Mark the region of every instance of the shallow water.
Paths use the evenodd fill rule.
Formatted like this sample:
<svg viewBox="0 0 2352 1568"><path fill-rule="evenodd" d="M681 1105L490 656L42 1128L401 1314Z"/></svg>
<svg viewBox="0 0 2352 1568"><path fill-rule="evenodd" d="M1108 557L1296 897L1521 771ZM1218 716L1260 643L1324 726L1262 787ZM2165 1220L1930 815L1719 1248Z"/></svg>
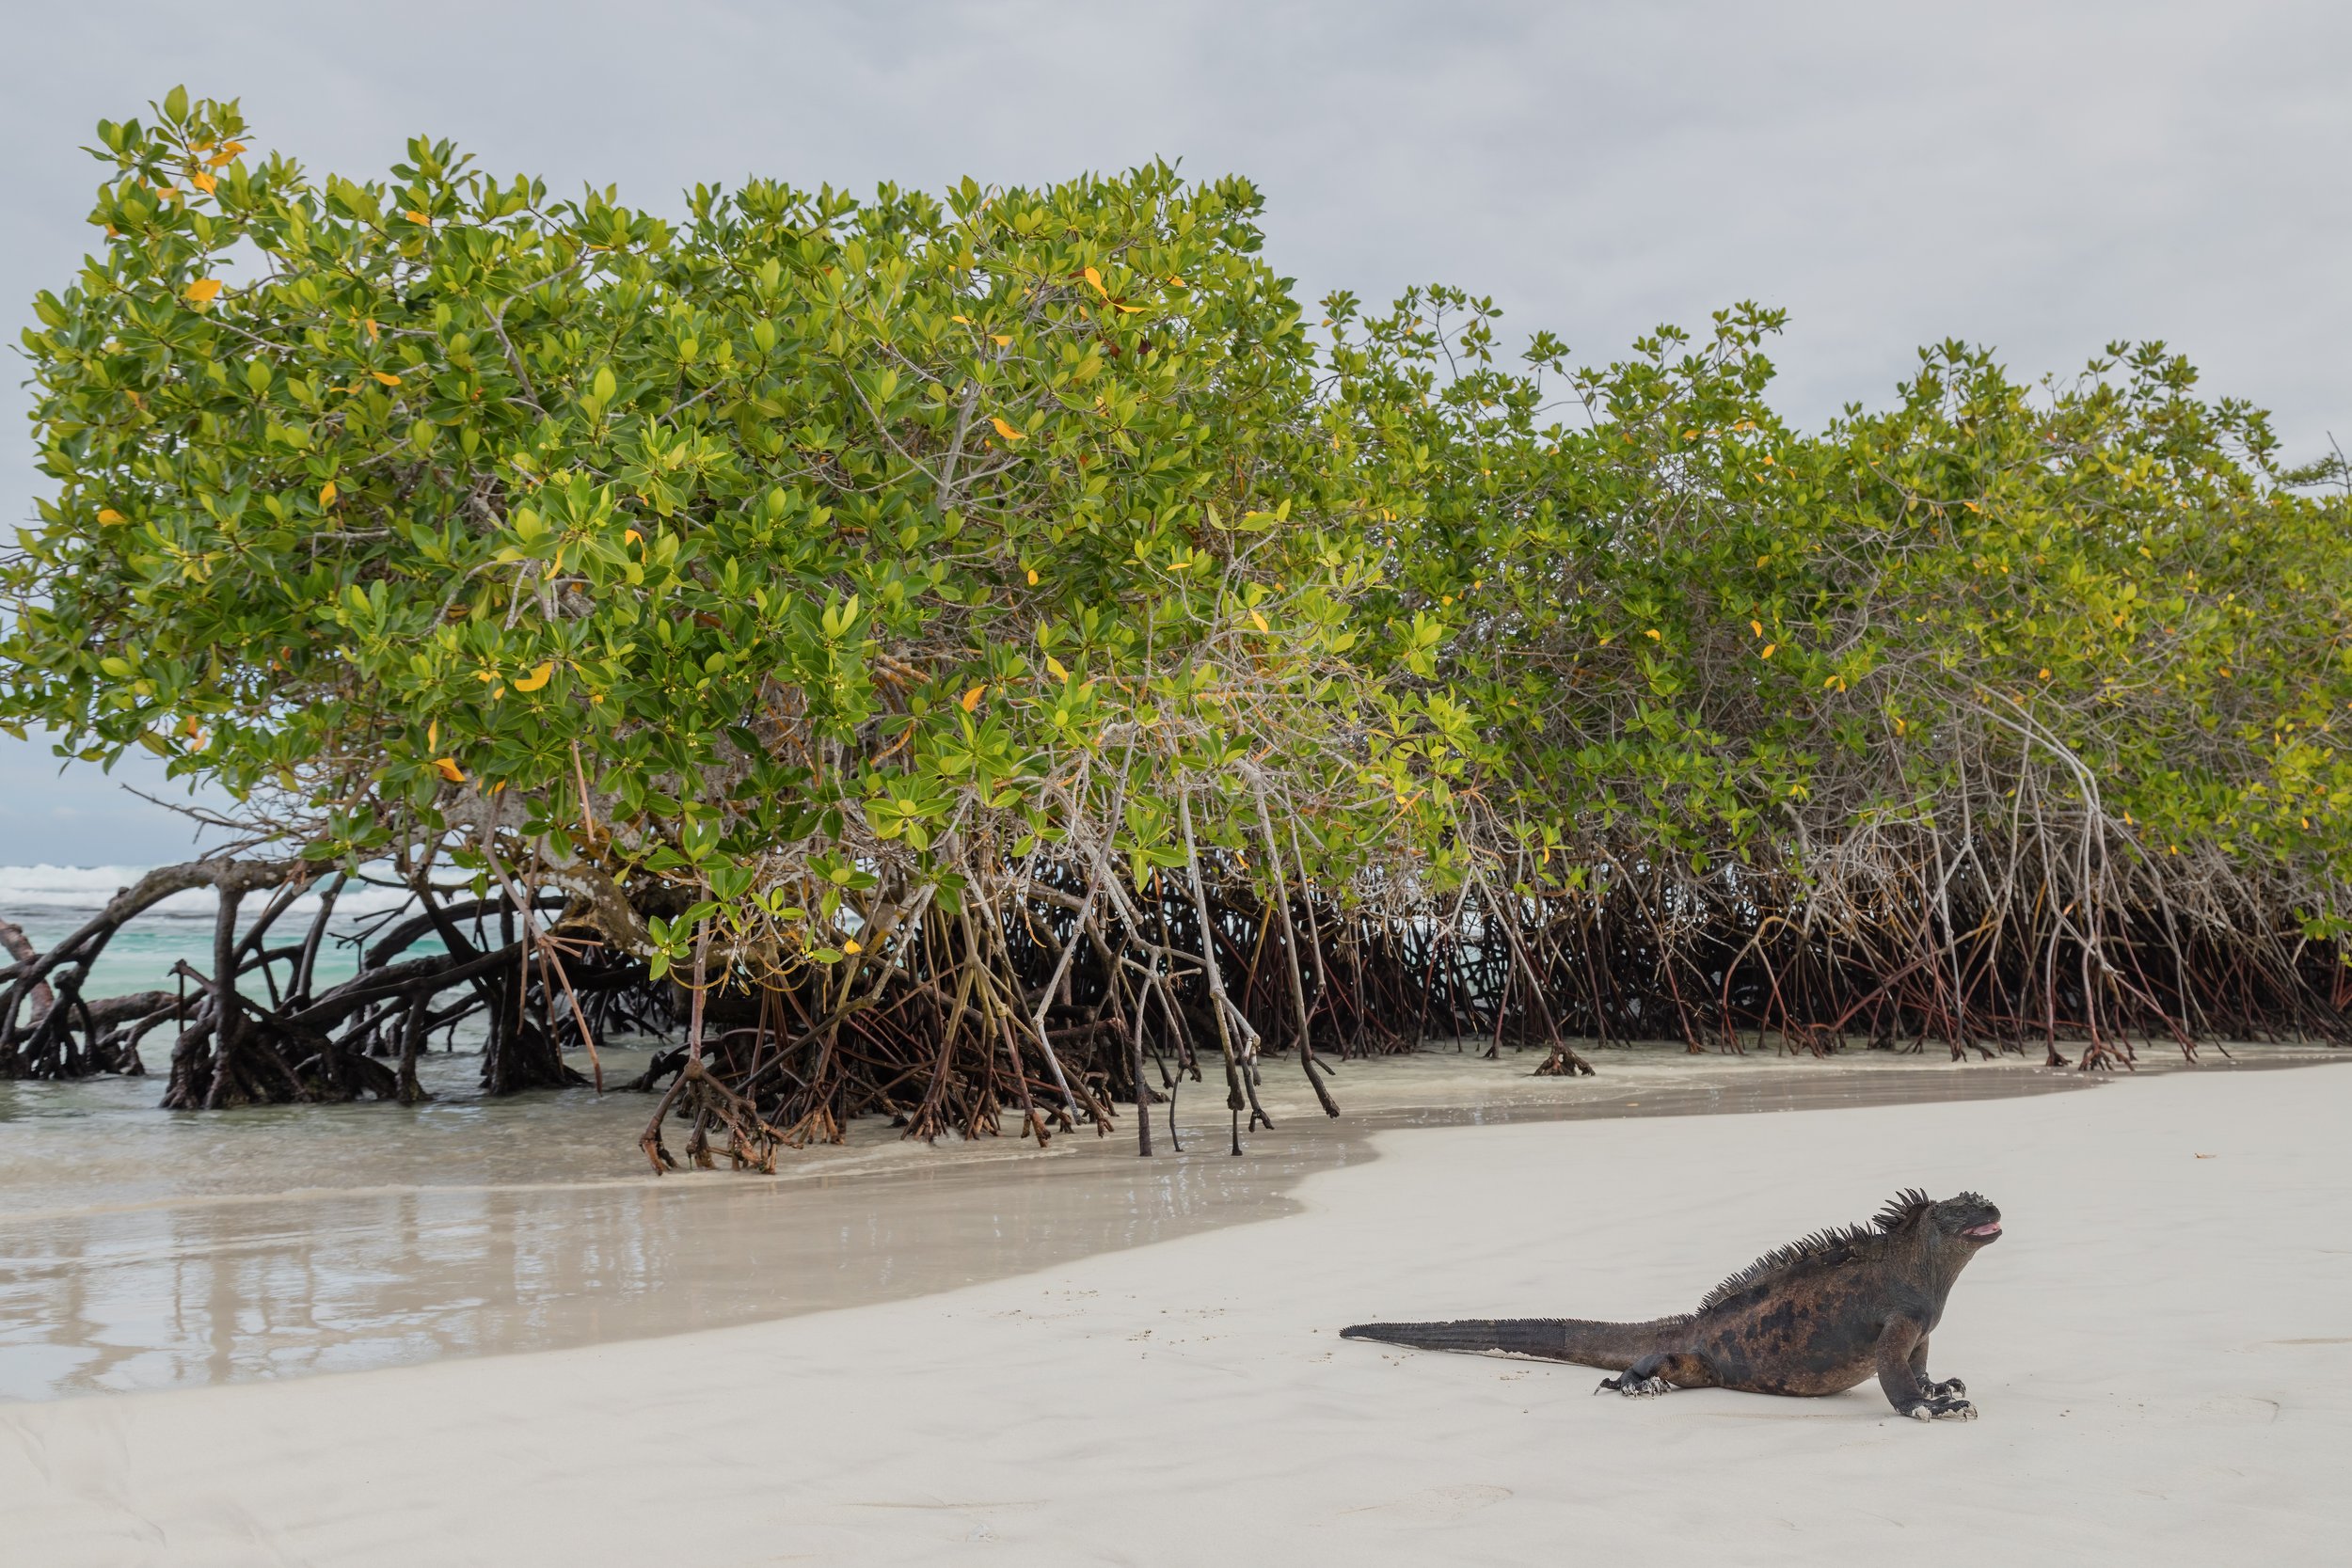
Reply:
<svg viewBox="0 0 2352 1568"><path fill-rule="evenodd" d="M445 1098L416 1109L374 1104L199 1116L153 1111L154 1081L0 1085L0 1399L25 1400L288 1376L666 1334L922 1294L1294 1210L1289 1193L1304 1176L1369 1158L1375 1131L1504 1120L1777 1111L2058 1092L2091 1081L2018 1065L1874 1065L1611 1052L1596 1080L1533 1079L1533 1055L1491 1063L1448 1053L1344 1066L1336 1085L1348 1116L1335 1123L1315 1113L1290 1063L1268 1072L1263 1095L1279 1124L1231 1157L1217 1085L1184 1085L1178 1102L1187 1152L1168 1149L1165 1106L1154 1115L1155 1159L1136 1159L1131 1120L1112 1137L1057 1136L1046 1152L1010 1137L925 1148L877 1121L853 1128L846 1145L789 1154L775 1179L723 1172L651 1177L633 1147L652 1102L640 1095L537 1094L492 1103L469 1097L474 1057L432 1056L427 1079ZM637 1071L642 1053L612 1052L609 1080Z"/></svg>

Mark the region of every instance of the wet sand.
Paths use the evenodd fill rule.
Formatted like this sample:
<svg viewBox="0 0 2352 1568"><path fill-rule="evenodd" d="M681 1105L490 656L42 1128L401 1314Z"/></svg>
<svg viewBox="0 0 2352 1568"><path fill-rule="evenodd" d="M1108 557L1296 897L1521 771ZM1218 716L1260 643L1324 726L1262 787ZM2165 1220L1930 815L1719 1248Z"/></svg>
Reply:
<svg viewBox="0 0 2352 1568"><path fill-rule="evenodd" d="M1534 1079L1532 1053L1491 1062L1451 1051L1343 1065L1336 1080L1345 1117L1324 1118L1290 1062L1271 1065L1261 1096L1278 1123L1229 1155L1220 1084L1184 1085L1177 1103L1185 1153L1169 1148L1165 1106L1154 1114L1155 1158L1136 1158L1131 1119L1112 1136L1058 1135L1044 1153L1012 1136L926 1148L876 1120L853 1127L847 1144L788 1154L774 1179L723 1171L651 1177L632 1146L651 1103L636 1094L469 1099L470 1057L432 1058L441 1102L413 1110L373 1105L181 1117L151 1110L152 1083L0 1086L0 1400L31 1400L278 1378L656 1337L920 1296L1294 1212L1302 1180L1367 1161L1380 1132L1478 1123L1777 1112L2051 1093L2099 1085L2102 1080L2010 1062L1700 1056L1657 1048L1606 1053L1597 1079ZM614 1053L609 1082L639 1070L641 1055Z"/></svg>
<svg viewBox="0 0 2352 1568"><path fill-rule="evenodd" d="M1285 1212L931 1295L698 1333L329 1376L0 1406L0 1560L56 1565L647 1563L684 1552L707 1563L961 1561L995 1546L1038 1563L1554 1561L2296 1562L2333 1560L2352 1518L2339 1469L2352 1445L2351 1167L2341 1152L2352 1071L2178 1071L2077 1094L1750 1115L1648 1116L1662 1067L1629 1117L1375 1132L1372 1153L1298 1180ZM1982 1420L1924 1425L1895 1417L1872 1386L1816 1402L1691 1390L1650 1402L1592 1398L1593 1371L1338 1342L1335 1328L1363 1319L1563 1313L1637 1318L1686 1306L1725 1271L1806 1229L1864 1217L1892 1187L1982 1188L2003 1206L2009 1233L1963 1277L1933 1344L1934 1375L1964 1375Z"/></svg>

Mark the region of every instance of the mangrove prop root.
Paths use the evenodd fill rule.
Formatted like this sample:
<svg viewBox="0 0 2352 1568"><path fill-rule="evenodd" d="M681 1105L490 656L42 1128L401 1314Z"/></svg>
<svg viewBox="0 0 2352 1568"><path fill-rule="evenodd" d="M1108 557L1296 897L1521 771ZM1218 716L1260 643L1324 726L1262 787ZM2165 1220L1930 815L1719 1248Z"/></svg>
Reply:
<svg viewBox="0 0 2352 1568"><path fill-rule="evenodd" d="M1462 1038L1487 1054L1525 1051L1539 1076L1591 1075L1588 1041L1677 1038L1698 1050L2009 1055L2095 1071L2128 1069L2158 1043L2193 1057L2202 1041L2352 1038L2352 989L2338 947L2311 938L2257 889L2217 880L2196 892L2109 866L2095 888L2065 879L2066 863L1990 840L1875 844L1873 874L1832 883L1750 868L1738 882L1693 882L1632 855L1586 888L1539 897L1475 884L1439 904L1383 908L1282 878L1255 883L1233 852L1200 847L1178 874L1133 881L1099 854L1031 865L1021 879L977 877L952 914L914 888L875 892L871 944L853 961L761 976L719 962L705 985L701 1036L660 1052L631 1087L660 1094L639 1145L656 1172L678 1167L662 1127L683 1117L687 1161L771 1171L782 1149L840 1140L856 1117L886 1116L907 1137L1052 1135L1136 1115L1139 1154L1152 1152L1152 1104L1167 1101L1170 1146L1178 1139L1176 1083L1214 1060L1226 1073L1229 1148L1267 1120L1255 1094L1263 1056L1292 1051L1328 1110L1323 1065ZM515 898L419 902L376 923L350 979L317 983L326 914L282 942L268 933L293 905L299 868L281 862L214 862L153 872L48 952L0 929L0 1077L59 1078L141 1071L140 1040L169 1042L163 1103L178 1109L423 1097L415 1069L427 1035L473 1021L485 1037L483 1083L494 1094L582 1084L566 1056L614 1033L673 1036L683 995L550 896L526 895L544 922L514 932ZM89 976L116 933L171 893L209 886L220 895L211 964L183 963L170 990L88 995ZM1272 859L1288 847L1263 819L1254 854Z"/></svg>

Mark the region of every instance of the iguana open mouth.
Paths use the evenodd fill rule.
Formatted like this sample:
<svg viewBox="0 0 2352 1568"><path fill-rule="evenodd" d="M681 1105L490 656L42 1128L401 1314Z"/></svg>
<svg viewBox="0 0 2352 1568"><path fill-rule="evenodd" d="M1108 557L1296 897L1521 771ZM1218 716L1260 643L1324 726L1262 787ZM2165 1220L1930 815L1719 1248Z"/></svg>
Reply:
<svg viewBox="0 0 2352 1568"><path fill-rule="evenodd" d="M1962 1233L1967 1236L1983 1238L1989 1240L1998 1236L2003 1232L1999 1222L1989 1222L1984 1224L1965 1229Z"/></svg>

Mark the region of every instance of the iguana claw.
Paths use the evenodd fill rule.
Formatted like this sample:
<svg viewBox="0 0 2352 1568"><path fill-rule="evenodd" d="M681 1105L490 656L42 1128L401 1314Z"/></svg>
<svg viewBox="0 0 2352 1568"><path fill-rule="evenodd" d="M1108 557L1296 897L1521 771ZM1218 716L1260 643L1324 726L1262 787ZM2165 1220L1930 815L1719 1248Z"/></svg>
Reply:
<svg viewBox="0 0 2352 1568"><path fill-rule="evenodd" d="M1660 1396L1674 1390L1675 1385L1661 1377L1636 1377L1629 1372L1614 1378L1604 1379L1597 1386L1595 1392L1613 1391L1628 1397L1648 1398Z"/></svg>

